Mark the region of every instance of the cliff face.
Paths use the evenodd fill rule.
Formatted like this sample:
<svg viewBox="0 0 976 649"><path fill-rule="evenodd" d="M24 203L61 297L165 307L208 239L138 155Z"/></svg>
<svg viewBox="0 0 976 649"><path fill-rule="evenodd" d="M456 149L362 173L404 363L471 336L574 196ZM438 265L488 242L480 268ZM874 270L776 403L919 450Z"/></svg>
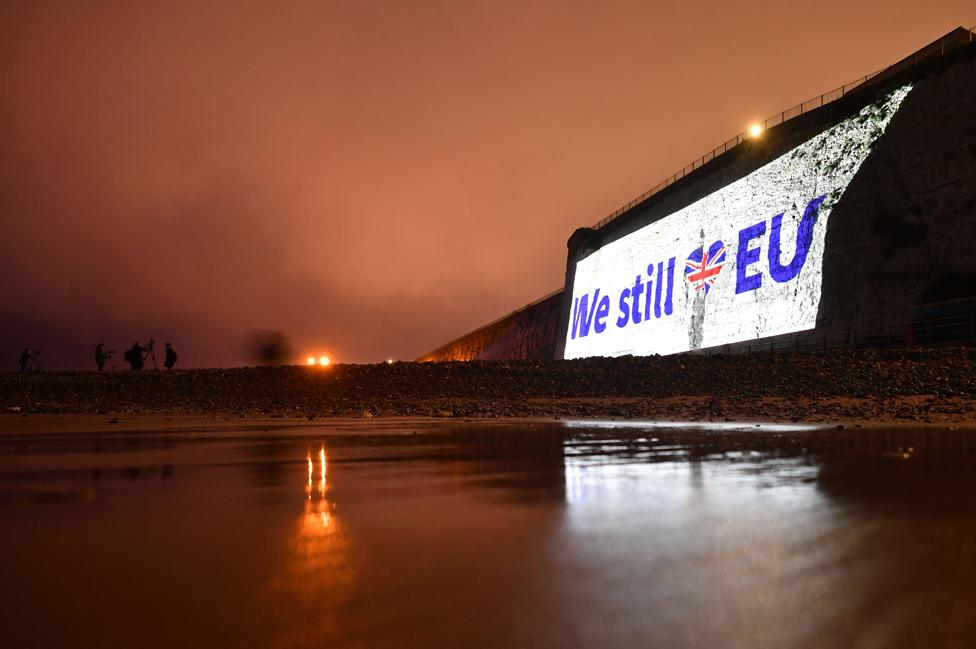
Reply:
<svg viewBox="0 0 976 649"><path fill-rule="evenodd" d="M818 318L818 328L840 331L905 322L911 307L926 303L976 296L976 258L971 247L976 231L976 110L976 58L969 56L934 74L919 79L877 146L836 207L828 227L824 265L824 291Z"/></svg>
<svg viewBox="0 0 976 649"><path fill-rule="evenodd" d="M522 309L497 322L477 330L420 357L417 361L517 360L538 360L553 359L556 350L557 334L561 314L562 296L561 292Z"/></svg>
<svg viewBox="0 0 976 649"><path fill-rule="evenodd" d="M787 121L709 163L597 230L579 229L570 240L565 297L557 357L567 352L565 337L570 321L573 296L586 290L584 283L576 290L577 272L596 251L702 201L762 168L844 120L858 122L857 112L876 104L896 87L912 87L849 184L843 190L832 208L824 237L821 292L813 329L806 327L778 337L748 337L704 351L744 351L755 347L759 338L778 347L804 348L814 339L831 340L836 345L873 329L898 330L898 343L914 339L910 327L914 317L933 317L953 310L949 307L917 307L950 300L971 309L976 295L976 259L969 246L976 229L976 119L976 46L967 44L954 53L919 65L899 64L897 72L827 105Z"/></svg>
<svg viewBox="0 0 976 649"><path fill-rule="evenodd" d="M904 329L923 310L927 317L938 315L941 307L917 309L922 305L969 298L967 309L976 301L976 259L970 244L976 233L976 85L976 45L966 44L955 52L915 66L910 57L895 66L895 71L832 103L790 119L718 157L598 229L581 228L570 238L565 290L424 355L418 360L529 359L564 357L578 263L605 246L702 200L746 176L884 97L894 89L911 83L912 89L832 209L824 236L821 291L815 329L763 339L787 347L813 336L837 340L871 328ZM711 348L705 351L736 351L755 347L757 338Z"/></svg>

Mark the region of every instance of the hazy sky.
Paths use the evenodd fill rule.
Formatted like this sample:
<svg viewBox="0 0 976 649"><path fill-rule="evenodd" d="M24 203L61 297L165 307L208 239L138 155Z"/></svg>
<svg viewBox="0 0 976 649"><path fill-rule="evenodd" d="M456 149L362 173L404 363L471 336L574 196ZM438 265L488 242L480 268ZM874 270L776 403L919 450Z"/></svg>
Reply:
<svg viewBox="0 0 976 649"><path fill-rule="evenodd" d="M656 2L486 1L76 2L1 0L0 10L0 215L3 237L0 259L0 368L14 368L20 348L40 348L44 367L90 367L93 346L101 339L120 351L137 339L172 340L184 366L244 364L241 349L245 330L278 329L290 336L298 356L328 350L347 363L414 357L562 285L567 239L576 227L591 224L756 120L885 66L958 26L976 25L972 0L936 2L826 0L814 3Z"/></svg>

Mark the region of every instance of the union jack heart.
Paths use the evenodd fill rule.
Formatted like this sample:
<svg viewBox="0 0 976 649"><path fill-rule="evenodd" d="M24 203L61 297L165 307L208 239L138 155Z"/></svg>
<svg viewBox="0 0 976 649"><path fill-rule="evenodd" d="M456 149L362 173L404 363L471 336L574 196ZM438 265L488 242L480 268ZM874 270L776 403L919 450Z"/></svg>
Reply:
<svg viewBox="0 0 976 649"><path fill-rule="evenodd" d="M704 289L706 295L718 277L726 260L726 249L722 241L718 240L711 244L707 251L701 247L692 252L686 261L685 272L687 280L698 290Z"/></svg>

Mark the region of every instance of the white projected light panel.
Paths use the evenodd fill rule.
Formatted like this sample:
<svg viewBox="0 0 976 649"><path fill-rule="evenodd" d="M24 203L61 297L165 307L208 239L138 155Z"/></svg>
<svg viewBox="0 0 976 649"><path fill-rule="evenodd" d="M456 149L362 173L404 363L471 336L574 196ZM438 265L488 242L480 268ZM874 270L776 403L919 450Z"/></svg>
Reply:
<svg viewBox="0 0 976 649"><path fill-rule="evenodd" d="M814 328L821 296L824 245L828 216L911 88L906 85L741 179L664 218L608 244L577 263L564 357L668 354L784 334Z"/></svg>

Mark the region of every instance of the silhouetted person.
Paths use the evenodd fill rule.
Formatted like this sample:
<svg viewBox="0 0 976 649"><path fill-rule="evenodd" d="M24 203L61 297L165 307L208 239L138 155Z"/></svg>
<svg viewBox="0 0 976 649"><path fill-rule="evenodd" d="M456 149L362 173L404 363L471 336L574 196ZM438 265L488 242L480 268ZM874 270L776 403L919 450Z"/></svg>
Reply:
<svg viewBox="0 0 976 649"><path fill-rule="evenodd" d="M99 343L95 349L95 359L99 373L103 370L106 361L114 354L114 350L104 351L104 343Z"/></svg>
<svg viewBox="0 0 976 649"><path fill-rule="evenodd" d="M143 369L145 357L144 354L148 349L140 345L139 341L135 341L134 346L125 352L124 359L130 365L130 369L134 371L138 371Z"/></svg>
<svg viewBox="0 0 976 649"><path fill-rule="evenodd" d="M171 343L167 342L165 345L165 352L164 365L167 370L171 370L177 361L178 355L172 347Z"/></svg>
<svg viewBox="0 0 976 649"><path fill-rule="evenodd" d="M19 357L20 372L25 372L31 370L38 370L39 368L38 357L41 351L25 348L21 353Z"/></svg>

